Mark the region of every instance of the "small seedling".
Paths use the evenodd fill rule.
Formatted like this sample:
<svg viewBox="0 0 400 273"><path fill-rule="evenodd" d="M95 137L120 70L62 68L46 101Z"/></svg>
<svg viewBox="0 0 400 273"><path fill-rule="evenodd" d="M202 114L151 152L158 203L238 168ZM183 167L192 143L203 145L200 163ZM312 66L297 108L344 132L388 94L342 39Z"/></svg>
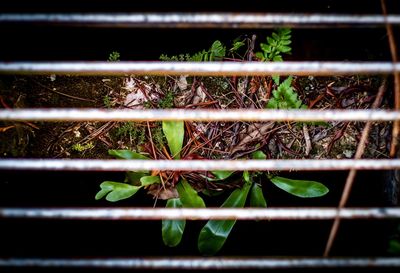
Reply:
<svg viewBox="0 0 400 273"><path fill-rule="evenodd" d="M94 144L91 142L84 144L75 143L77 144L72 145L71 149L77 152L83 152L87 150L89 150L93 148L94 148Z"/></svg>
<svg viewBox="0 0 400 273"><path fill-rule="evenodd" d="M110 53L108 59L109 62L116 62L120 61L120 53L116 51L114 51Z"/></svg>

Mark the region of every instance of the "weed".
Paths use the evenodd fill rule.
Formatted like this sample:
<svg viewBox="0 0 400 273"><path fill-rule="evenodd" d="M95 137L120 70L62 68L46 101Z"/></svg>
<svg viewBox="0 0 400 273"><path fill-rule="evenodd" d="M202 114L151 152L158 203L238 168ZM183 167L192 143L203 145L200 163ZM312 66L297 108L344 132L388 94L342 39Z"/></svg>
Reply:
<svg viewBox="0 0 400 273"><path fill-rule="evenodd" d="M114 51L110 53L108 59L109 62L116 62L120 61L120 53L116 51Z"/></svg>
<svg viewBox="0 0 400 273"><path fill-rule="evenodd" d="M289 54L291 53L291 46L290 48L291 40L291 30L286 28L284 29L279 29L272 33L272 36L266 37L267 43L261 43L260 46L263 52L257 52L256 57L263 61L283 61L282 53Z"/></svg>
<svg viewBox="0 0 400 273"><path fill-rule="evenodd" d="M103 103L106 108L112 108L113 106L113 105L109 96L107 95L106 94L103 98Z"/></svg>
<svg viewBox="0 0 400 273"><path fill-rule="evenodd" d="M130 142L135 144L136 145L140 145L144 143L146 138L145 131L145 127L141 126L139 126L133 122L125 122L120 125L120 126L116 128L116 132L115 133L117 137L120 137L129 138Z"/></svg>
<svg viewBox="0 0 400 273"><path fill-rule="evenodd" d="M299 99L297 94L291 85L293 77L289 76L286 80L279 84L279 77L276 83L278 85L277 89L272 92L273 96L268 102L266 108L273 109L303 109L308 107L303 104L301 100Z"/></svg>
<svg viewBox="0 0 400 273"><path fill-rule="evenodd" d="M163 54L159 57L160 60L165 61L191 61L195 62L208 61L217 61L221 60L225 57L226 51L226 47L218 40L216 40L211 46L209 50L203 50L193 55L187 54L182 54L175 56L168 57L170 56Z"/></svg>
<svg viewBox="0 0 400 273"><path fill-rule="evenodd" d="M79 152L83 152L87 150L89 150L93 148L94 148L94 144L91 142L84 144L80 144L78 143L71 146L73 147L71 147L73 151Z"/></svg>
<svg viewBox="0 0 400 273"><path fill-rule="evenodd" d="M174 106L174 95L172 91L167 91L165 95L159 102L159 108L163 109L167 109L175 107Z"/></svg>

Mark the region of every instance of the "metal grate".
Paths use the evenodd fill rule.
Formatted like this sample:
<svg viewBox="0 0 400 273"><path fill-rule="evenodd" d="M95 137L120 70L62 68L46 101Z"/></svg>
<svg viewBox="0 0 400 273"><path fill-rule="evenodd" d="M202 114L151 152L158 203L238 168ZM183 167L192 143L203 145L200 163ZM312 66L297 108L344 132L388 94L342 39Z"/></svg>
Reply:
<svg viewBox="0 0 400 273"><path fill-rule="evenodd" d="M266 28L288 26L299 28L386 27L393 59L392 62L293 62L271 63L176 63L154 62L0 62L0 74L30 74L117 75L133 74L140 75L262 75L281 74L310 75L393 74L395 85L395 106L393 110L307 110L295 111L273 110L226 110L222 111L202 110L110 110L86 109L0 109L0 120L9 121L143 121L166 120L223 121L367 121L367 125L374 121L394 121L393 139L399 136L400 106L400 64L397 59L395 42L391 25L400 25L400 15L387 15L385 0L382 0L383 15L360 15L229 13L145 13L123 14L0 14L0 24L14 24L63 25L81 27L182 28ZM251 160L239 162L234 160L155 160L129 160L121 162L116 160L10 159L0 159L0 170L89 171L120 171L149 169L166 170L350 170L340 205L336 208L203 209L93 208L0 208L0 219L19 219L95 220L213 219L328 220L335 220L323 258L271 258L267 257L257 258L164 258L88 259L0 258L0 267L85 267L147 269L247 269L372 267L400 267L400 258L328 258L341 219L400 219L400 208L344 208L353 183L356 170L400 169L400 159L363 160L358 152L353 160L269 160L263 161ZM360 140L359 148L365 145L365 137Z"/></svg>

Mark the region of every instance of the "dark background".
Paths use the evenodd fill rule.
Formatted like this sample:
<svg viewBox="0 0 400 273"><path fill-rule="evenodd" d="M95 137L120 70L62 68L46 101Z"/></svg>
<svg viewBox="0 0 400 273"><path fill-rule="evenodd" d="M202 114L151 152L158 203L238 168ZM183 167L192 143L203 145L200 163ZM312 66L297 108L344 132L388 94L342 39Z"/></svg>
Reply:
<svg viewBox="0 0 400 273"><path fill-rule="evenodd" d="M209 47L214 40L219 39L228 45L236 36L257 34L259 42L270 34L270 30L183 29L138 29L82 28L8 24L0 26L0 61L41 60L106 60L111 51L121 52L121 60L157 60L160 54L192 53ZM1 219L0 223L1 237L0 257L108 257L198 255L196 245L198 233L205 222L201 221L188 222L183 240L178 248L163 247L161 236L161 221L81 221L7 220ZM222 1L86 1L15 1L0 1L0 12L133 12L156 11L199 11L341 13L356 14L380 14L380 1L323 1L319 0L293 1L284 0L274 1L233 1L229 3ZM131 199L114 204L103 201L95 201L94 196L103 180L122 180L123 173L53 172L4 172L0 173L0 207L74 207L153 206L153 200L143 192ZM219 255L257 256L262 255L287 256L320 256L324 249L332 221L239 221ZM385 28L358 29L293 29L293 54L287 60L390 60ZM385 256L389 238L396 224L391 221L358 221L343 221L331 254L338 256ZM287 206L337 206L347 172L300 172L287 174L292 177L312 179L324 182L332 191L324 198L307 200L291 197L265 181L264 192L270 207ZM384 172L359 172L349 203L350 206L382 206L388 204L383 190L384 184ZM388 1L389 13L400 13L397 1ZM206 203L220 204L225 196L218 200L206 200ZM158 207L165 204L160 201Z"/></svg>

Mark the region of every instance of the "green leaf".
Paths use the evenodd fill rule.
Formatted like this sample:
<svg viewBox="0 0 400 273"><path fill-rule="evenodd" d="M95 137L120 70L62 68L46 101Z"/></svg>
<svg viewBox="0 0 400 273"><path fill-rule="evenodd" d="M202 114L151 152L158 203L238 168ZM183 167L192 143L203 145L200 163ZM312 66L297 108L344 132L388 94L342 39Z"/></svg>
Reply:
<svg viewBox="0 0 400 273"><path fill-rule="evenodd" d="M200 232L198 240L198 248L201 253L205 255L212 255L218 252L222 248L234 225L237 220L209 220ZM231 194L221 206L223 208L243 208L251 185L246 184L243 188L234 190Z"/></svg>
<svg viewBox="0 0 400 273"><path fill-rule="evenodd" d="M108 150L109 155L113 156L120 159L139 159L144 160L149 159L148 157L136 152L128 150Z"/></svg>
<svg viewBox="0 0 400 273"><path fill-rule="evenodd" d="M284 60L283 59L281 55L277 55L273 57L272 60L276 62L280 62Z"/></svg>
<svg viewBox="0 0 400 273"><path fill-rule="evenodd" d="M278 75L272 75L272 78L276 85L279 85L280 83L280 76Z"/></svg>
<svg viewBox="0 0 400 273"><path fill-rule="evenodd" d="M236 41L234 42L232 48L228 51L235 52L243 46L245 45L244 40L242 41Z"/></svg>
<svg viewBox="0 0 400 273"><path fill-rule="evenodd" d="M162 124L163 131L167 139L168 145L172 156L176 159L180 159L180 152L182 148L183 144L184 134L184 122L182 121L163 121Z"/></svg>
<svg viewBox="0 0 400 273"><path fill-rule="evenodd" d="M95 199L98 200L106 196L106 200L112 202L114 202L128 198L134 195L141 187L139 186L135 186L123 183L110 181L104 181L100 186L101 190L97 193Z"/></svg>
<svg viewBox="0 0 400 273"><path fill-rule="evenodd" d="M158 176L144 176L140 178L140 181L142 186L146 186L151 185L157 183L161 183L160 177Z"/></svg>
<svg viewBox="0 0 400 273"><path fill-rule="evenodd" d="M209 61L220 60L224 57L225 57L226 51L226 50L224 46L220 41L216 40L212 45L210 51L211 56L210 57Z"/></svg>
<svg viewBox="0 0 400 273"><path fill-rule="evenodd" d="M211 171L211 172L216 178L212 180L215 181L220 180L224 180L229 177L235 172L233 171L222 171L216 170L218 171Z"/></svg>
<svg viewBox="0 0 400 273"><path fill-rule="evenodd" d="M398 254L396 255L400 254L400 241L398 240L393 239L389 241L389 245L388 252L392 254Z"/></svg>
<svg viewBox="0 0 400 273"><path fill-rule="evenodd" d="M291 52L291 47L285 45L281 45L280 48L279 48L282 53L287 53Z"/></svg>
<svg viewBox="0 0 400 273"><path fill-rule="evenodd" d="M249 171L244 171L243 173L243 177L244 179L247 184L251 184L252 183Z"/></svg>
<svg viewBox="0 0 400 273"><path fill-rule="evenodd" d="M267 156L266 155L265 153L259 150L254 152L251 155L252 159L265 160Z"/></svg>
<svg viewBox="0 0 400 273"><path fill-rule="evenodd" d="M203 200L191 186L186 180L182 179L177 185L177 190L179 194L183 207L188 208L194 207L196 208L200 208L205 207L205 204Z"/></svg>
<svg viewBox="0 0 400 273"><path fill-rule="evenodd" d="M253 207L267 207L267 204L263 194L262 189L260 185L256 183L254 183L251 189L250 196L250 206Z"/></svg>
<svg viewBox="0 0 400 273"><path fill-rule="evenodd" d="M301 180L294 180L282 177L276 176L269 179L278 187L283 190L293 195L304 198L320 197L328 193L329 189L321 183L315 181Z"/></svg>
<svg viewBox="0 0 400 273"><path fill-rule="evenodd" d="M262 61L264 61L265 58L263 53L261 52L257 52L256 51L255 56Z"/></svg>
<svg viewBox="0 0 400 273"><path fill-rule="evenodd" d="M177 246L180 242L185 228L186 220L162 220L162 236L164 244L168 246L173 247ZM169 199L167 202L166 207L169 208L182 208L182 204L179 198L174 198L176 199Z"/></svg>

